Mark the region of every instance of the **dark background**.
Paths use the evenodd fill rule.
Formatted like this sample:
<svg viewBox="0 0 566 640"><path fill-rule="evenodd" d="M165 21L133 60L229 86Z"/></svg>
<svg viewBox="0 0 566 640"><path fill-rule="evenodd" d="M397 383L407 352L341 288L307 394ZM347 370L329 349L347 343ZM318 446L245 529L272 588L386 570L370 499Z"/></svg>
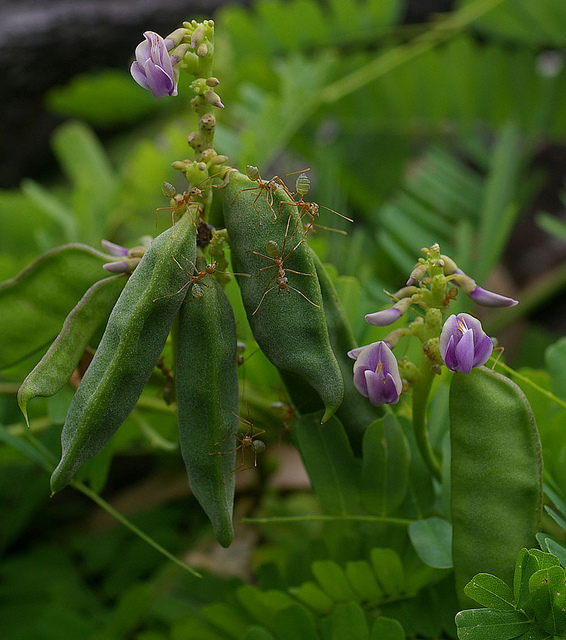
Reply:
<svg viewBox="0 0 566 640"><path fill-rule="evenodd" d="M16 187L24 176L39 178L54 169L54 160L49 147L50 135L61 119L47 112L43 104L43 96L52 87L65 84L77 74L109 68L129 68L136 45L143 39L143 32L150 29L164 35L170 32L185 19L200 16L213 17L216 9L227 2L223 0L0 0L0 74L3 98L0 104L0 188ZM446 11L452 7L454 0L407 0L404 23L425 22L431 13ZM250 4L250 0L237 0L241 4Z"/></svg>

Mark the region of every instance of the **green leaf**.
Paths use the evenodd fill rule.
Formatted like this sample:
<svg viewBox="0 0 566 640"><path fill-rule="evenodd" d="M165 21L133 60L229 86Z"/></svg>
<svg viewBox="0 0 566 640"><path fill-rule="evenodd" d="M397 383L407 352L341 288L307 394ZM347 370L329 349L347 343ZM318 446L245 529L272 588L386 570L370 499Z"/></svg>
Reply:
<svg viewBox="0 0 566 640"><path fill-rule="evenodd" d="M346 566L346 575L352 587L356 593L360 601L368 601L377 602L383 599L383 592L377 583L374 572L369 564L365 560L351 561Z"/></svg>
<svg viewBox="0 0 566 640"><path fill-rule="evenodd" d="M171 640L185 640L188 638L197 638L200 640L226 640L225 635L214 630L209 626L208 622L194 615L189 616L191 617L184 618L173 625L171 632ZM275 640L267 631L265 636L254 636L252 640ZM247 638L252 639L248 632Z"/></svg>
<svg viewBox="0 0 566 640"><path fill-rule="evenodd" d="M352 589L342 568L335 562L331 560L322 560L313 562L311 569L314 576L323 590L326 592L331 599L337 602L342 601L357 600L356 595Z"/></svg>
<svg viewBox="0 0 566 640"><path fill-rule="evenodd" d="M50 251L39 258L14 278L1 284L0 291L0 369L6 368L19 362L45 346L57 336L66 317L90 286L108 275L101 266L110 259L104 254L95 250L88 246L79 244L68 244Z"/></svg>
<svg viewBox="0 0 566 640"><path fill-rule="evenodd" d="M238 640L245 635L246 631L249 626L249 619L242 615L241 610L229 604L222 602L216 602L202 607L202 613L211 625L217 629L223 632L229 637Z"/></svg>
<svg viewBox="0 0 566 640"><path fill-rule="evenodd" d="M276 633L276 626L274 622L275 613L296 603L287 593L275 590L262 591L250 585L244 585L237 590L236 595L240 604L247 613L254 619L272 631Z"/></svg>
<svg viewBox="0 0 566 640"><path fill-rule="evenodd" d="M77 227L74 212L54 196L50 191L34 181L30 179L24 179L21 184L22 193L29 198L40 211L55 222L58 225L63 237L68 242L78 241L78 236Z"/></svg>
<svg viewBox="0 0 566 640"><path fill-rule="evenodd" d="M369 630L365 614L361 607L356 602L345 602L337 605L332 612L331 616L332 630L332 640L369 640Z"/></svg>
<svg viewBox="0 0 566 640"><path fill-rule="evenodd" d="M426 564L432 567L442 569L453 567L452 558L452 526L447 520L435 517L425 519L416 520L411 523L408 530L409 536L414 547L421 560Z"/></svg>
<svg viewBox="0 0 566 640"><path fill-rule="evenodd" d="M370 513L385 516L395 510L403 501L407 492L409 472L409 447L401 427L393 415L388 415L371 423L367 428L363 437L363 453L362 468L360 478L360 492L362 504Z"/></svg>
<svg viewBox="0 0 566 640"><path fill-rule="evenodd" d="M529 590L531 594L530 603L534 611L537 621L543 629L549 633L562 635L566 630L566 589L564 569L558 565L540 570L533 574L529 580Z"/></svg>
<svg viewBox="0 0 566 640"><path fill-rule="evenodd" d="M370 640L405 640L406 635L402 625L398 620L381 616L375 619L370 636Z"/></svg>
<svg viewBox="0 0 566 640"><path fill-rule="evenodd" d="M268 631L265 628L257 626L253 626L248 629L248 631L243 640L276 640L275 636L274 636ZM185 636L186 638L191 636Z"/></svg>
<svg viewBox="0 0 566 640"><path fill-rule="evenodd" d="M554 344L548 347L545 353L545 360L546 368L551 376L553 392L562 400L566 400L566 337L563 337Z"/></svg>
<svg viewBox="0 0 566 640"><path fill-rule="evenodd" d="M60 126L53 135L52 142L55 153L65 172L73 183L73 205L78 225L79 238L83 242L96 243L107 226L107 219L117 188L117 179L103 147L90 128L83 123L70 121Z"/></svg>
<svg viewBox="0 0 566 640"><path fill-rule="evenodd" d="M537 539L539 543L543 549L557 557L562 567L566 567L566 547L562 544L552 538L549 537L542 533L537 534Z"/></svg>
<svg viewBox="0 0 566 640"><path fill-rule="evenodd" d="M456 624L458 631L458 639L463 640L510 640L527 631L530 622L526 615L520 611L497 611L490 609L470 609L459 612L456 616Z"/></svg>
<svg viewBox="0 0 566 640"><path fill-rule="evenodd" d="M563 241L566 241L566 224L554 216L546 213L539 213L535 218L537 225L542 229L548 233Z"/></svg>
<svg viewBox="0 0 566 640"><path fill-rule="evenodd" d="M479 282L483 282L498 260L508 236L509 232L519 210L514 201L517 196L516 191L520 165L522 160L520 131L514 123L508 123L501 132L493 151L491 168L484 193L484 198L481 210L480 235L480 254L483 258L477 263L475 276Z"/></svg>
<svg viewBox="0 0 566 640"><path fill-rule="evenodd" d="M295 640L299 638L302 640L319 640L312 614L299 604L295 604L290 607L280 611L275 615L274 622L276 626L276 632L278 640Z"/></svg>
<svg viewBox="0 0 566 640"><path fill-rule="evenodd" d="M554 555L535 549L528 550L523 549L518 556L515 568L514 581L514 595L516 602L516 607L520 609L525 609L528 613L532 610L530 602L531 593L529 587L529 583L532 576L538 571L542 569L548 569L555 566L559 566L559 561Z"/></svg>
<svg viewBox="0 0 566 640"><path fill-rule="evenodd" d="M335 603L318 585L311 581L307 581L298 587L289 588L289 593L309 607L314 611L321 615L329 613Z"/></svg>
<svg viewBox="0 0 566 640"><path fill-rule="evenodd" d="M485 607L501 611L511 611L515 610L513 592L507 584L497 577L493 575L485 573L479 573L463 588L466 595Z"/></svg>
<svg viewBox="0 0 566 640"><path fill-rule="evenodd" d="M56 86L47 91L46 100L49 110L59 115L84 120L95 126L107 126L140 122L143 117L161 109L167 108L166 101L156 101L151 94L133 83L129 73L121 70L109 69L96 73L75 75L66 86Z"/></svg>
<svg viewBox="0 0 566 640"><path fill-rule="evenodd" d="M46 456L43 452L39 450L22 437L17 436L11 433L7 428L0 424L0 440L17 450L24 456L50 471L54 468L54 461Z"/></svg>
<svg viewBox="0 0 566 640"><path fill-rule="evenodd" d="M385 548L376 548L371 550L370 555L371 563L378 582L386 597L390 597L399 595L404 591L405 585L405 576L402 564L398 555L393 549Z"/></svg>
<svg viewBox="0 0 566 640"><path fill-rule="evenodd" d="M358 501L358 490L359 462L355 459L348 438L340 421L335 416L324 424L320 424L320 413L300 417L298 427L296 431L299 449L316 494L325 510L332 514L345 514L354 512Z"/></svg>

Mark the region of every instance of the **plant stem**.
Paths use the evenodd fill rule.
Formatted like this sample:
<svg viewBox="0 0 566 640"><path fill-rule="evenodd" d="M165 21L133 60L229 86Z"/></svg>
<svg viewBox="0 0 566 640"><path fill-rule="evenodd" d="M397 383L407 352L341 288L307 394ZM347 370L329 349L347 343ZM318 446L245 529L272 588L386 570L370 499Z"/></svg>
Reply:
<svg viewBox="0 0 566 640"><path fill-rule="evenodd" d="M431 473L440 483L442 479L442 472L440 464L435 455L431 447L428 434L427 423L427 413L428 399L435 374L431 368L429 359L423 354L419 370L419 376L413 386L413 426L416 442L424 462Z"/></svg>
<svg viewBox="0 0 566 640"><path fill-rule="evenodd" d="M202 577L199 573L167 550L140 529L116 510L100 496L81 482L73 480L70 484L97 504L124 526L131 530L135 534L163 555L180 567L197 577Z"/></svg>

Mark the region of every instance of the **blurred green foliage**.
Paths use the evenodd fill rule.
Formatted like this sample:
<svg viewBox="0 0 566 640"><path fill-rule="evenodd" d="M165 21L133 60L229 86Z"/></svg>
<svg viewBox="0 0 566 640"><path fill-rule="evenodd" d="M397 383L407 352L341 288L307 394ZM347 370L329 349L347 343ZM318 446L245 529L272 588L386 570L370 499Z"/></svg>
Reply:
<svg viewBox="0 0 566 640"><path fill-rule="evenodd" d="M430 24L400 25L405 5L402 0L260 0L248 8L230 4L218 11L216 69L226 110L218 116L216 147L234 166L257 165L264 178L311 167L313 201L354 218L354 225L323 209L321 224L349 232L346 237L319 228L311 243L323 260L332 265L336 287L360 345L382 338L385 330L365 324L363 315L387 304L383 289L396 290L405 281L422 247L436 242L482 284L500 264L512 230L532 209L549 175L545 166L533 170L533 158L542 145L562 146L566 135L566 5L560 0L461 0L452 14L435 16ZM277 460L260 461L258 481L242 491L235 510L238 516L314 517L308 521L240 525L241 558L233 548L220 555L203 514L183 490L171 490L186 481L178 452L175 415L160 397L167 380L156 371L136 408L106 450L82 470L80 478L97 491L104 487L113 455L120 455L106 490L109 497L122 490L124 511L141 529L192 565L209 567L200 580L173 566L127 530L99 522L98 509L77 493L66 492L48 503L48 478L36 445L58 453L60 427L72 394L71 387L30 407L32 431L27 435L14 398L17 386L42 354L38 352L3 373L0 382L0 523L0 627L5 640L93 639L186 640L321 638L454 638L455 589L443 555L449 487L435 488L420 463L402 406L398 422L381 426L398 459L386 495L360 493L351 477L381 455L368 445L367 459L353 458L337 420L326 456L305 459L316 497L306 487L288 492L272 482ZM136 86L125 71L77 78L45 98L52 111L71 118L56 131L52 143L62 175L49 185L25 179L18 190L0 192L0 280L11 278L41 253L67 242L82 242L98 248L102 237L129 247L169 226L169 211L153 212L168 205L160 190L163 179L185 189L170 161L190 156L185 137L192 127L187 86L174 101L156 101ZM565 289L566 271L560 266L521 292L518 308L485 316L485 325L499 331L522 318L527 326L516 355L520 384L533 406L542 439L546 482L560 499L566 498L564 411L527 381L564 398L565 349L563 340L544 350L555 339L528 321L528 315ZM275 413L269 405L286 400L276 372L254 345L234 283L227 288L247 350L242 375L244 404L241 410L267 431L268 444L274 447L295 418ZM433 445L447 454L446 378L438 380L429 419ZM369 513L422 518L421 530L339 517L354 514L360 500ZM128 126L104 149L91 127L113 130ZM563 226L542 216L540 225L564 241ZM339 474L325 480L335 455ZM549 517L544 529L563 540ZM314 440L300 449L317 451L316 433L308 432ZM222 569L231 564L236 577L222 577ZM136 490L150 492L151 500L136 499ZM251 564L258 587L249 585Z"/></svg>

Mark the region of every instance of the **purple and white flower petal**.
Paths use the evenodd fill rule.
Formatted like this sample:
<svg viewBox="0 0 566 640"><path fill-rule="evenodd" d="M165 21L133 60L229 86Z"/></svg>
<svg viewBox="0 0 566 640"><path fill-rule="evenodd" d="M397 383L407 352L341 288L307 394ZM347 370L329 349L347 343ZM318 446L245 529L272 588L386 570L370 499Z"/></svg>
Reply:
<svg viewBox="0 0 566 640"><path fill-rule="evenodd" d="M387 326L394 323L396 321L401 317L401 311L393 306L387 309L366 315L365 317L365 321L375 326Z"/></svg>
<svg viewBox="0 0 566 640"><path fill-rule="evenodd" d="M102 265L105 270L111 273L118 274L126 273L130 271L130 266L126 260L117 261L108 263Z"/></svg>
<svg viewBox="0 0 566 640"><path fill-rule="evenodd" d="M380 341L353 350L347 355L357 358L354 367L354 384L359 392L364 396L369 398L370 402L375 406L380 406L384 404L394 404L398 402L402 389L402 383L396 358L385 342Z"/></svg>
<svg viewBox="0 0 566 640"><path fill-rule="evenodd" d="M120 257L125 257L129 255L129 250L124 247L103 239L101 242L102 246L107 253L113 256Z"/></svg>
<svg viewBox="0 0 566 640"><path fill-rule="evenodd" d="M365 320L369 323L375 326L387 326L392 324L405 314L413 302L412 297L405 297L396 302L392 307L381 311L366 315Z"/></svg>
<svg viewBox="0 0 566 640"><path fill-rule="evenodd" d="M508 307L518 305L518 301L513 299L484 289L478 286L477 286L468 294L473 301L482 306L495 307Z"/></svg>
<svg viewBox="0 0 566 640"><path fill-rule="evenodd" d="M446 320L441 333L439 343L439 350L445 364L452 371L468 373L474 368L485 364L491 355L493 348L493 343L484 331L479 320L466 313L452 315Z"/></svg>
<svg viewBox="0 0 566 640"><path fill-rule="evenodd" d="M166 43L161 36L148 30L143 36L147 39L136 47L135 54L136 59L132 64L130 70L132 76L139 85L148 90L156 97L177 96L177 83L171 60Z"/></svg>
<svg viewBox="0 0 566 640"><path fill-rule="evenodd" d="M453 281L461 287L465 294L469 296L473 301L482 306L493 307L509 307L518 304L517 300L486 290L478 286L474 280L458 268L452 274Z"/></svg>

